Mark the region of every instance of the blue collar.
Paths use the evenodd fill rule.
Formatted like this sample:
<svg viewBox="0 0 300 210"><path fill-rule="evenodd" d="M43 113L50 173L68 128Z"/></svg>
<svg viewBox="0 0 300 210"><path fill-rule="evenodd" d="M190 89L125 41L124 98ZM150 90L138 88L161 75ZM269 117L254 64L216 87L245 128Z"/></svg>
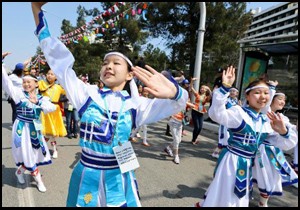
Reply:
<svg viewBox="0 0 300 210"><path fill-rule="evenodd" d="M109 94L112 94L113 93L122 98L122 100L125 100L131 98L131 97L126 90L117 91L113 91L110 89L106 87L103 87L103 88L99 90L99 94L100 93L102 97L104 97Z"/></svg>
<svg viewBox="0 0 300 210"><path fill-rule="evenodd" d="M258 113L253 109L249 107L242 107L244 111L248 113L248 116L249 114L251 118L256 121L259 121L259 118L262 118L262 121L266 121L267 119L266 120L266 115L262 114L263 113Z"/></svg>

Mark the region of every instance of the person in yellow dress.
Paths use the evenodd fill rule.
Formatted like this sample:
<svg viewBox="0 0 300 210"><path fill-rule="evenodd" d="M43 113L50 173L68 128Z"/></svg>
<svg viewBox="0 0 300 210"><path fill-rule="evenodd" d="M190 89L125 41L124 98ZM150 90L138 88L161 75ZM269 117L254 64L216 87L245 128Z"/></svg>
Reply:
<svg viewBox="0 0 300 210"><path fill-rule="evenodd" d="M58 157L57 146L56 138L59 137L63 137L67 135L67 133L66 128L64 124L63 117L59 104L58 105L59 99L61 94L65 95L66 94L64 89L63 89L61 85L57 84L56 83L56 77L53 71L49 68L46 71L46 80L41 80L38 82L41 95L49 97L52 103L56 104L56 110L53 112L46 114L41 113L41 119L43 128L42 132L46 139L50 140L53 150L52 158L56 158Z"/></svg>

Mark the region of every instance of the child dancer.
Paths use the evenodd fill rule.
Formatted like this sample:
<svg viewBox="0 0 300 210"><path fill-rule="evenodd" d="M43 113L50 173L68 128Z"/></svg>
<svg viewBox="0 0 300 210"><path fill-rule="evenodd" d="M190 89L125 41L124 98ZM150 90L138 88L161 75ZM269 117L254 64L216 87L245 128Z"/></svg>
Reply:
<svg viewBox="0 0 300 210"><path fill-rule="evenodd" d="M138 142L138 138L140 138L141 137L139 133L142 128L138 127L140 128L135 128L133 129L131 134L130 137L130 141L133 142ZM138 88L138 92L139 96L142 96L143 94L143 89L144 89L141 83L140 85L139 83Z"/></svg>
<svg viewBox="0 0 300 210"><path fill-rule="evenodd" d="M294 155L293 159L292 166L296 174L298 174L298 141L297 144L294 148ZM297 123L294 127L293 125L293 128L297 135L298 137L298 121L297 119ZM292 185L295 187L298 188L298 182Z"/></svg>
<svg viewBox="0 0 300 210"><path fill-rule="evenodd" d="M164 150L170 157L174 157L173 161L175 164L179 164L180 163L179 154L179 145L181 141L182 137L182 133L183 123L184 118L186 109L185 109L181 111L171 116L171 117L168 123L169 124L171 133L173 138L173 142L167 146ZM191 103L187 102L187 106L192 108L195 106Z"/></svg>
<svg viewBox="0 0 300 210"><path fill-rule="evenodd" d="M12 152L15 163L18 168L15 174L20 184L25 184L24 173L26 170L30 171L37 184L38 190L41 192L46 192L46 188L42 180L38 167L40 165L46 165L51 164L51 157L47 145L41 132L41 126L39 120L41 111L47 113L55 110L55 106L51 103L47 97L43 97L36 93L38 85L36 76L30 75L23 76L23 90L20 88L15 88L12 82L9 78L2 64L2 87L9 95L16 104L17 110L17 116L12 129Z"/></svg>
<svg viewBox="0 0 300 210"><path fill-rule="evenodd" d="M257 206L263 207L267 207L268 200L271 195L282 196L282 186L290 185L298 182L298 177L286 159L282 150L272 145L270 138L268 138L260 145L259 150L256 155L253 170L253 181L257 182L260 193L260 200ZM270 106L272 112L277 112L280 110L282 110L285 104L285 95L280 92L276 92L274 97ZM289 121L287 117L282 114L280 114L286 125L289 130L291 130L293 126ZM294 134L294 141L297 142L298 141L298 137Z"/></svg>
<svg viewBox="0 0 300 210"><path fill-rule="evenodd" d="M68 98L80 114L80 145L82 149L81 158L74 169L71 177L67 202L67 206L100 206L104 207L115 206L130 206L134 207L141 206L139 199L134 169L138 167L138 163L128 166L121 160L119 155L128 152L134 154L129 138L132 127L139 127L144 124L154 123L179 111L184 107L187 100L187 92L178 86L176 81L170 77L169 79L146 64L147 70L140 67L133 67L132 62L123 54L119 52L111 52L105 55L100 72L100 78L106 86L101 90L95 86L85 84L78 79L73 69L74 58L64 44L57 39L51 37L41 7L45 3L32 2L32 9L37 28L36 33L39 39L41 48L48 62L55 73L59 82L65 88ZM149 93L155 97L154 99L139 97L136 85L133 79L134 75L145 85Z"/></svg>
<svg viewBox="0 0 300 210"><path fill-rule="evenodd" d="M227 140L229 136L229 134L226 127L224 125L220 125L219 127L218 138L218 144L216 148L214 150L211 156L217 159L219 158L219 154L222 148L226 146L227 144ZM232 106L237 105L241 105L237 97L239 92L237 88L233 87L231 87L229 92L229 96L227 100L226 107L226 108L230 108Z"/></svg>
<svg viewBox="0 0 300 210"><path fill-rule="evenodd" d="M139 132L142 131L142 140L143 138L142 145L148 147L151 145L147 142L147 125L142 125L141 127L133 129L132 134L131 132L131 136L130 138L132 142L137 142L138 140L137 141L138 134L140 137ZM149 98L149 93L145 88L144 89L142 85L139 85L138 91L139 91L140 96L142 96L148 98ZM141 86L141 90L140 88Z"/></svg>
<svg viewBox="0 0 300 210"><path fill-rule="evenodd" d="M53 71L49 68L46 71L46 80L40 80L39 83L39 89L42 95L50 98L51 102L55 104L56 106L56 111L51 113L46 114L42 114L41 116L43 127L43 133L47 139L50 139L51 144L53 148L53 151L52 158L58 158L57 145L56 138L59 137L65 137L67 134L66 128L64 124L63 117L63 116L59 102L60 96L61 94L65 94L65 90L61 87L61 85L55 83L56 81L56 77Z"/></svg>
<svg viewBox="0 0 300 210"><path fill-rule="evenodd" d="M223 71L222 80L222 86L214 91L213 96L212 104L208 112L212 120L227 127L229 131L228 145L222 149L217 165L214 172L214 177L212 182L205 193L204 199L201 203L199 202L195 205L206 207L210 206L223 207L249 207L249 191L252 187L251 176L251 171L254 159L260 145L264 140L269 139L275 145L284 149L291 149L296 143L293 137L295 133L287 128L283 120L280 115L271 112L266 115L261 113L261 109L265 107L270 98L269 93L269 86L263 81L259 80L251 82L248 86L245 91L248 107L233 106L227 110L225 105L227 101L228 92L235 80L235 70L232 65ZM277 132L273 137L273 131Z"/></svg>

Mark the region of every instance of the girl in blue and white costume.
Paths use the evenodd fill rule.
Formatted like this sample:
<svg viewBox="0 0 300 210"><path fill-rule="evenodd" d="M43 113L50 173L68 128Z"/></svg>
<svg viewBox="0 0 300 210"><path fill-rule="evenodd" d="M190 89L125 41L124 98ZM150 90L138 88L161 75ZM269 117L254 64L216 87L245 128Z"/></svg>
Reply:
<svg viewBox="0 0 300 210"><path fill-rule="evenodd" d="M38 126L41 112L47 113L52 112L56 109L54 104L51 103L49 97L44 97L37 93L38 83L36 77L29 75L23 77L22 89L15 87L9 78L2 64L2 87L14 101L16 105L17 116L12 128L12 152L15 163L18 168L15 174L20 184L25 184L24 173L27 169L31 174L37 183L38 190L41 192L45 192L46 190L39 171L38 166L52 164L50 153L44 138L41 132L41 126Z"/></svg>
<svg viewBox="0 0 300 210"><path fill-rule="evenodd" d="M224 146L225 147L227 145L227 141L229 136L229 133L224 125L220 125L219 127L218 138L218 144L216 148L214 150L211 156L218 159L219 157L220 152ZM230 94L229 95L227 99L226 107L227 109L233 106L237 105L241 105L240 102L237 97L239 92L237 88L233 87L231 87L229 91Z"/></svg>
<svg viewBox="0 0 300 210"><path fill-rule="evenodd" d="M37 29L36 33L39 39L41 48L48 63L55 73L58 81L66 91L68 98L81 115L80 126L80 145L82 148L81 159L74 169L71 177L67 202L67 206L80 206L84 207L93 206L107 207L122 206L138 207L142 205L139 200L136 178L133 170L123 173L121 171L114 153L113 148L118 148L118 144L130 144L129 139L132 127L140 127L141 125L153 123L165 118L179 111L184 108L188 97L188 93L177 85L176 80L169 81L165 76L146 65L146 67L149 71L139 67L133 67L131 61L124 55L118 52L112 52L105 55L103 65L100 72L100 79L106 85L101 91L97 86L87 85L78 79L72 67L74 62L74 58L65 45L56 38L51 38L41 8L44 3L32 2L32 7ZM133 79L133 74L148 87L145 87L156 99L151 99L139 97L136 85ZM123 90L128 86L130 87L130 91Z"/></svg>
<svg viewBox="0 0 300 210"><path fill-rule="evenodd" d="M253 168L253 181L257 183L260 193L260 200L258 205L262 207L268 207L267 203L270 196L273 195L282 196L282 186L292 185L298 182L298 176L290 165L286 159L282 150L272 144L270 138L268 138L260 145L258 154L262 154L261 155L261 163L258 155L255 158L255 162ZM280 92L276 92L269 107L270 111L276 112L283 109L285 102L285 94ZM280 113L288 129L296 135L291 135L291 138L296 138L292 141L298 142L298 137L293 128L296 125L292 125L287 117ZM280 148L291 149L288 147L284 146ZM275 136L276 139L276 133Z"/></svg>
<svg viewBox="0 0 300 210"><path fill-rule="evenodd" d="M231 66L223 71L222 80L222 86L214 91L213 96L213 102L209 110L209 115L211 119L227 127L230 135L227 147L222 150L215 170L213 180L206 192L203 201L196 204L196 206L211 207L249 207L249 193L252 186L252 177L251 170L255 156L260 144L273 133L273 130L282 135L275 135L271 142L275 145L282 144L287 148L292 148L295 144L290 137L292 133L286 127L281 116L273 113L268 113L269 121L266 115L260 112L263 107L265 107L270 98L269 93L269 86L263 81L255 81L249 84L245 91L248 107L233 106L227 109L225 105L227 101L228 92L235 79L235 68Z"/></svg>

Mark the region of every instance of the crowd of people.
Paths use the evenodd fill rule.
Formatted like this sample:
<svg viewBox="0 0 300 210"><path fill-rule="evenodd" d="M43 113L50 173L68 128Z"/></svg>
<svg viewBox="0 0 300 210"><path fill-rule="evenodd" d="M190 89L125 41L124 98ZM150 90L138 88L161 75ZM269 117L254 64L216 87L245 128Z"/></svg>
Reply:
<svg viewBox="0 0 300 210"><path fill-rule="evenodd" d="M97 207L141 207L137 181L134 170L140 165L133 158L122 154L130 151L134 156L134 151L131 142L138 143L138 138L142 138L142 146L151 147L151 142L147 142L147 125L169 118L166 134L172 138L172 143L167 145L163 149L176 165L180 164L179 147L185 126L191 123L193 127L191 142L194 146L201 145L200 134L203 126L204 114L208 114L211 120L219 124L219 135L218 144L212 154L217 161L212 181L202 199L195 203L195 207L248 207L255 182L261 195L257 206L266 207L270 196L282 195L282 186L291 185L298 187L298 125L291 124L288 118L278 111L283 109L285 102L285 94L276 90L278 83L259 79L250 83L244 91L245 99L243 104L238 98L238 89L233 86L235 79L235 69L232 64L226 68L218 70L219 74L212 89L207 84L201 84L199 92L194 85L194 81L201 78L186 78L183 71L178 71L179 75L174 77L167 71L159 72L148 65L142 56L137 64L133 62L121 52L111 51L104 56L98 85L89 85L87 76L77 76L73 69L74 57L62 42L51 36L42 8L45 3L32 1L32 10L36 27L35 33L39 40L41 48L49 65L43 76L34 65L30 69L30 59L16 65L10 77L2 65L2 86L9 98L13 113L12 118L12 152L17 169L15 174L20 185L25 183L24 174L26 170L30 171L40 192L46 192L38 166L52 164L50 151L46 143L50 140L52 148L52 158L58 158L57 138L66 137L70 139L79 137L79 145L82 149L80 159L74 168L70 179L66 206ZM282 152L294 148L295 157L292 165L287 161ZM2 62L10 53L5 51L2 55ZM187 115L190 110L192 119ZM63 102L63 108L58 104ZM138 135L141 130L143 135Z"/></svg>

